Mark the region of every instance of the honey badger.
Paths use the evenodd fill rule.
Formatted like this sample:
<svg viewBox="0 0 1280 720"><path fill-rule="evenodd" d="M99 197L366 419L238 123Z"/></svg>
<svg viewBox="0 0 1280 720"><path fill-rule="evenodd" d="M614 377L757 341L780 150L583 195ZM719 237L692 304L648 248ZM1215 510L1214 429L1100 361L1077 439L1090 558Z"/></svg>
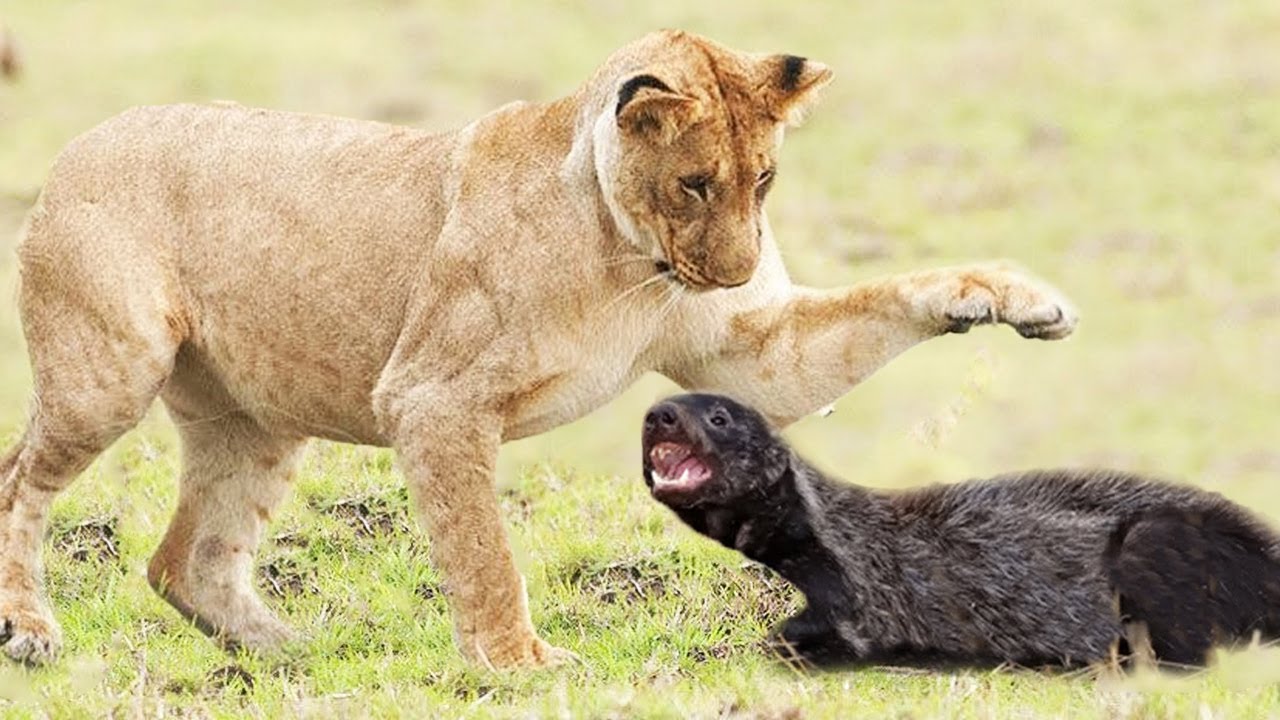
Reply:
<svg viewBox="0 0 1280 720"><path fill-rule="evenodd" d="M1074 666L1107 659L1114 647L1127 656L1134 627L1144 626L1155 658L1165 664L1203 665L1213 646L1280 637L1280 538L1251 513L1217 494L1115 471L1045 470L893 492L870 489L828 478L797 456L758 412L724 396L690 393L655 404L643 419L643 475L652 495L695 530L771 568L803 592L808 606L781 626L779 641L800 657L819 664L875 662L1051 665Z"/></svg>

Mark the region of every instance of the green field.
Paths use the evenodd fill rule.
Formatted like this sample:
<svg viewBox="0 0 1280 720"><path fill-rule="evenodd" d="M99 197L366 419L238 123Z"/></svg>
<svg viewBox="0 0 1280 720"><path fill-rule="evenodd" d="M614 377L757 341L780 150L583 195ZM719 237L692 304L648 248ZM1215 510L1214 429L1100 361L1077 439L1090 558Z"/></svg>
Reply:
<svg viewBox="0 0 1280 720"><path fill-rule="evenodd" d="M819 466L868 486L904 486L1042 466L1106 466L1149 472L1219 490L1280 523L1280 2L1155 0L780 3L755 0L696 2L332 2L8 0L0 15L20 39L28 71L0 90L0 438L14 439L25 416L30 383L14 302L13 241L54 155L70 138L129 105L212 99L449 128L512 99L550 99L572 91L612 49L654 28L680 26L742 49L792 52L829 63L838 76L810 121L785 145L769 212L793 277L825 287L892 272L987 258L1010 257L1060 286L1078 305L1083 320L1075 336L1061 343L1029 342L1003 327L940 339L909 352L841 400L832 416L799 422L787 435ZM499 481L511 535L528 582L535 621L549 641L582 654L582 667L498 676L465 666L454 649L438 582L387 451L315 443L260 559L260 588L310 643L295 658L274 662L224 655L148 590L142 571L175 503L176 439L161 408L113 448L59 501L47 548L49 584L67 639L63 661L40 671L0 664L0 715L20 717L800 717L1280 718L1280 650L1247 650L1207 673L1176 679L1084 673L1061 677L1008 670L929 674L887 670L807 676L782 668L761 649L760 638L798 602L779 582L690 532L646 495L638 471L641 408L673 387L655 376L584 421L505 448Z"/></svg>

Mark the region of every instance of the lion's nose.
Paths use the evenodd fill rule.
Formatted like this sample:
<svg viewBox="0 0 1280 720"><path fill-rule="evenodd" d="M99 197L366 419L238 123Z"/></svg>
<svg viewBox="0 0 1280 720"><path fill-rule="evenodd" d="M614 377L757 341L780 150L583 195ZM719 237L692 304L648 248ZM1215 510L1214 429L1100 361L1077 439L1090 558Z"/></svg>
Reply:
<svg viewBox="0 0 1280 720"><path fill-rule="evenodd" d="M752 279L759 263L759 252L757 247L737 247L728 249L722 256L718 258L713 267L708 268L707 276L718 286L724 288L731 288L738 287L747 283Z"/></svg>

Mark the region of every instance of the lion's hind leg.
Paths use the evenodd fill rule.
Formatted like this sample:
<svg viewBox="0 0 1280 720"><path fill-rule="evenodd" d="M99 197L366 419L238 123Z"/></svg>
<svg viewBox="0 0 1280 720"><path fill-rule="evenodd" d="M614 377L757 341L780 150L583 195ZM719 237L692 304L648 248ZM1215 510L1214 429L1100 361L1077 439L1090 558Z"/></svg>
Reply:
<svg viewBox="0 0 1280 720"><path fill-rule="evenodd" d="M169 375L182 334L179 312L165 291L163 269L143 258L118 258L98 245L96 254L81 251L91 245L67 225L44 222L39 235L30 237L22 250L21 315L32 365L35 397L28 426L21 442L0 461L0 624L0 644L9 658L39 664L55 657L61 645L60 632L44 590L40 554L49 508L54 498L109 445L141 419Z"/></svg>
<svg viewBox="0 0 1280 720"><path fill-rule="evenodd" d="M248 416L238 411L177 412L169 389L164 396L182 436L183 466L178 507L161 544L149 564L148 579L155 590L196 626L229 649L272 650L295 636L267 607L253 588L254 555L271 515L286 494L295 461L305 440L269 434Z"/></svg>

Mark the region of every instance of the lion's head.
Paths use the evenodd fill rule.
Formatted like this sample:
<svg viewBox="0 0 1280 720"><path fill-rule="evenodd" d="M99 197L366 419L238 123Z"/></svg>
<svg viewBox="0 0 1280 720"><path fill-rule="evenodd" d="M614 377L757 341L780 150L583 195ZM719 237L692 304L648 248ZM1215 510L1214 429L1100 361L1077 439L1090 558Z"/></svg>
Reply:
<svg viewBox="0 0 1280 720"><path fill-rule="evenodd" d="M653 34L619 51L601 73L613 92L594 129L596 172L609 209L622 233L640 250L652 255L659 267L669 266L682 284L697 290L739 286L750 280L758 264L764 227L762 204L776 174L776 157L785 127L797 125L833 73L824 65L791 55L742 54L688 33L669 31Z"/></svg>

